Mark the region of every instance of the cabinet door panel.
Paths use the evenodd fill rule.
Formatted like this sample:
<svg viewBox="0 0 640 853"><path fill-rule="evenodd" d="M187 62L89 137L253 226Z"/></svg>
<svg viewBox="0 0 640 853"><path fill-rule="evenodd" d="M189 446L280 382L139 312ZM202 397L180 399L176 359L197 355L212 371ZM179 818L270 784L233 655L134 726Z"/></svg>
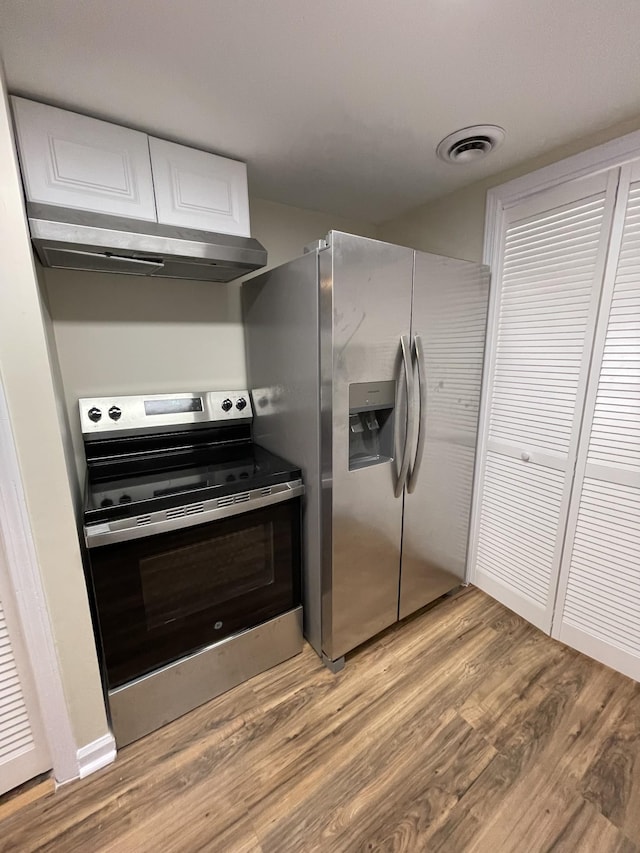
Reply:
<svg viewBox="0 0 640 853"><path fill-rule="evenodd" d="M495 304L489 353L489 378L484 409L482 460L477 487L478 500L471 565L474 583L541 628L550 631L589 363L612 218L618 172L614 171L574 182L539 194L505 211L502 227L501 251L494 269Z"/></svg>
<svg viewBox="0 0 640 853"><path fill-rule="evenodd" d="M159 223L250 237L250 228L246 168L244 163L155 138L149 140Z"/></svg>
<svg viewBox="0 0 640 853"><path fill-rule="evenodd" d="M12 97L22 172L27 198L31 201L84 209L96 212L155 221L156 214L147 138L146 134L106 122L24 99Z"/></svg>
<svg viewBox="0 0 640 853"><path fill-rule="evenodd" d="M640 164L623 168L594 353L570 517L553 635L640 681L640 235Z"/></svg>

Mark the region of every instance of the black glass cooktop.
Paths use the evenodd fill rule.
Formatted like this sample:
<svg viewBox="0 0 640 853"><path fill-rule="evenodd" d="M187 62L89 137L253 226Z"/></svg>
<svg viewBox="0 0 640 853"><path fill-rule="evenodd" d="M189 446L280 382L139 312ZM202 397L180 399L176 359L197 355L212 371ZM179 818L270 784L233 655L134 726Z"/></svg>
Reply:
<svg viewBox="0 0 640 853"><path fill-rule="evenodd" d="M123 476L95 480L90 473L86 486L84 520L86 524L115 520L273 485L301 478L301 471L290 463L253 443L227 450L222 459L220 452L210 454L211 458L197 465L171 467L171 456L163 456L161 471L148 470Z"/></svg>

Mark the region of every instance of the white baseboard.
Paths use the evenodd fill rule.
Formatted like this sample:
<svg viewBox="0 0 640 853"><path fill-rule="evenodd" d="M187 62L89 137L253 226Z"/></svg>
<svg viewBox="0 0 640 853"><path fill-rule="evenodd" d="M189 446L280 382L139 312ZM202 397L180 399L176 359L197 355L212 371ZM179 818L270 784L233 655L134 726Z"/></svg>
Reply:
<svg viewBox="0 0 640 853"><path fill-rule="evenodd" d="M116 756L116 746L114 736L109 733L77 750L77 755L79 774L81 779L102 768L113 762Z"/></svg>

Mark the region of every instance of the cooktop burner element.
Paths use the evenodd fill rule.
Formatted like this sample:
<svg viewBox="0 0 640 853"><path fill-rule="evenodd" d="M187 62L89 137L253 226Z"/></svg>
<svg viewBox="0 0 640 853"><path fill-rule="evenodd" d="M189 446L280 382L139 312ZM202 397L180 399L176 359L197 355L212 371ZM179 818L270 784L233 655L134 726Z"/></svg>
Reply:
<svg viewBox="0 0 640 853"><path fill-rule="evenodd" d="M130 517L190 502L208 500L218 497L265 487L297 479L301 476L299 469L256 445L248 444L241 448L227 448L228 452L243 450L240 456L211 464L124 476L110 480L88 481L85 504L85 523L90 523Z"/></svg>
<svg viewBox="0 0 640 853"><path fill-rule="evenodd" d="M300 469L251 442L252 408L248 391L235 391L82 399L79 403L87 463L84 517L85 525L127 518L198 501L207 501L229 495L246 492L300 479Z"/></svg>

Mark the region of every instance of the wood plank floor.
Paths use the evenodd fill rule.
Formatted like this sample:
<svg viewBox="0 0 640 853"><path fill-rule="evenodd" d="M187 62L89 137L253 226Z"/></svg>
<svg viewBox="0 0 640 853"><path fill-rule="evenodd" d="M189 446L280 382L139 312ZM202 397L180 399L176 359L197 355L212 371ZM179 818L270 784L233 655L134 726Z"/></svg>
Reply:
<svg viewBox="0 0 640 853"><path fill-rule="evenodd" d="M297 853L301 851L441 851L483 853L550 851L640 853L640 685L553 641L475 589L469 589L392 630L352 655L340 675L328 673L311 650L256 678L120 752L115 763L98 774L26 804L0 823L0 851L15 851L219 851L223 853Z"/></svg>

